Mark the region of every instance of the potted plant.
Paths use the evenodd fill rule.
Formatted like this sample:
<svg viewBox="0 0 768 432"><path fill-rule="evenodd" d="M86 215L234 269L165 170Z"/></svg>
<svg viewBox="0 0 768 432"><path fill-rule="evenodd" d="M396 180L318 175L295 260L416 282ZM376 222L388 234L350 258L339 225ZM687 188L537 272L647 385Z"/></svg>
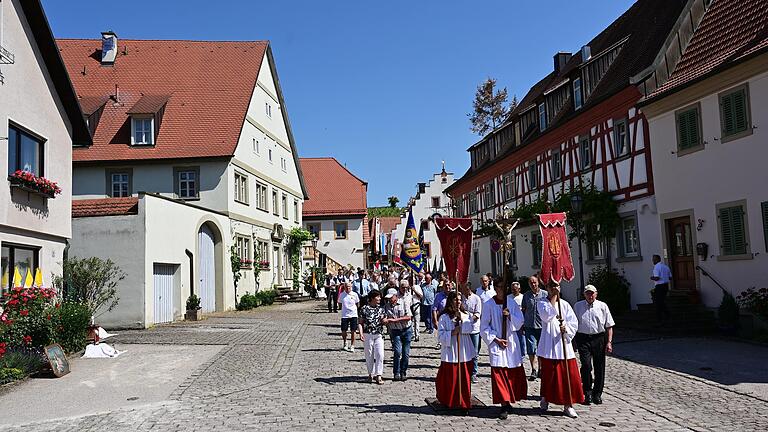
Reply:
<svg viewBox="0 0 768 432"><path fill-rule="evenodd" d="M186 310L185 319L189 321L198 321L202 319L202 312L200 304L201 302L200 298L196 294L191 294L188 298L186 304Z"/></svg>
<svg viewBox="0 0 768 432"><path fill-rule="evenodd" d="M28 171L18 170L9 175L8 179L12 186L26 191L35 193L48 198L53 198L62 192L57 183L43 177L39 177Z"/></svg>

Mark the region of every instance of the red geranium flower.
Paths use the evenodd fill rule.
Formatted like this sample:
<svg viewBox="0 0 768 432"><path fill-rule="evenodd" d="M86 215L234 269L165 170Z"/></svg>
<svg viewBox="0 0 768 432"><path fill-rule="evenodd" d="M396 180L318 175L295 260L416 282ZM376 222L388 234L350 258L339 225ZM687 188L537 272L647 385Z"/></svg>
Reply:
<svg viewBox="0 0 768 432"><path fill-rule="evenodd" d="M26 344L31 344L32 338L31 336L27 335L23 337L23 342Z"/></svg>
<svg viewBox="0 0 768 432"><path fill-rule="evenodd" d="M26 310L21 310L20 313L21 316L28 316L29 312L29 311L25 309Z"/></svg>

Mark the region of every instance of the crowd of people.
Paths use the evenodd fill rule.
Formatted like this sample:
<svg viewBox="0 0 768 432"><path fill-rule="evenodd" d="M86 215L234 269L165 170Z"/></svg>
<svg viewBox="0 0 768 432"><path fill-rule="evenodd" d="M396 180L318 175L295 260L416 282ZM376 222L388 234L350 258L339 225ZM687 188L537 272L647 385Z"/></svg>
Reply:
<svg viewBox="0 0 768 432"><path fill-rule="evenodd" d="M508 418L513 404L528 397L528 382L540 380L540 408L545 413L551 404L562 406L565 416L576 418L575 404L601 404L604 385L606 352L611 354L614 322L607 304L597 300L597 288L590 284L583 288L583 299L572 306L560 297L560 284L551 281L545 284L535 274L527 278L528 289L523 293L519 282L506 283L485 274L476 290L468 283L458 288L444 273L435 279L432 274L391 271L385 266L379 273L339 269L336 275L329 274L324 278L328 312L341 312L342 350L354 352L356 335L363 346L369 382L380 385L384 383L384 339L389 339L392 350L393 382L407 381L411 343L419 341L421 322L427 335L437 331L437 347L442 355L435 382L437 400L444 406L466 412L472 407L471 386L478 382L478 362L481 345L486 344L489 359L493 403L501 406L500 419ZM531 373L526 375L523 363L527 358ZM580 366L576 359L576 352L580 358Z"/></svg>

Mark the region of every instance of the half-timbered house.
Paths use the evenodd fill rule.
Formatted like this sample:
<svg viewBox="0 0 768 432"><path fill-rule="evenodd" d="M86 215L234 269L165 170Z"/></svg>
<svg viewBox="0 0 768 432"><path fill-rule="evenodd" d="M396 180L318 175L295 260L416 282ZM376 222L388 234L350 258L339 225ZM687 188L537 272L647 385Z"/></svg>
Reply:
<svg viewBox="0 0 768 432"><path fill-rule="evenodd" d="M632 305L650 301L648 277L652 267L651 256L661 251L658 216L656 209L647 120L643 112L636 107L638 101L667 77L661 72L669 58L680 55L678 50L690 40L691 26L703 12L704 0L640 0L576 53L562 52L555 54L552 72L532 86L504 123L469 148L471 166L462 178L449 188L448 192L457 203L460 214L480 221L495 218L506 207L512 208L540 199L554 200L557 195L578 185L592 185L611 194L619 203L621 222L613 241L588 241L583 247L585 280L592 266L603 264L619 270L632 284ZM515 249L508 260L517 276L538 273L541 255L538 226L530 224L520 224L514 232ZM483 273L502 273L502 255L494 251L492 239L488 236L474 238L470 277L476 284ZM574 299L577 294L578 267L576 263L577 278L563 291L567 298ZM578 260L577 243L573 242L572 256ZM599 228L587 225L587 232Z"/></svg>

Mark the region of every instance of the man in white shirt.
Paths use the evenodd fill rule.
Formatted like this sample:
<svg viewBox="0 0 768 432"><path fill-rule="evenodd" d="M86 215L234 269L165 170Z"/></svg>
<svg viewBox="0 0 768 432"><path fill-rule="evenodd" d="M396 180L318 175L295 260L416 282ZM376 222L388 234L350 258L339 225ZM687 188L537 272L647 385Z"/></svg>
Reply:
<svg viewBox="0 0 768 432"><path fill-rule="evenodd" d="M584 290L584 300L577 302L573 307L578 320L578 329L573 342L579 353L581 365L580 372L585 399L584 404L589 406L593 401L596 405L602 403L602 394L604 386L606 353L612 353L612 345L614 320L607 304L597 299L597 288L592 285L587 285ZM593 367L594 365L594 386L592 377Z"/></svg>
<svg viewBox="0 0 768 432"><path fill-rule="evenodd" d="M351 288L351 284L345 282L341 284L344 290L339 295L338 301L341 305L341 327L343 342L343 350L351 352L354 352L355 335L358 325L358 306L360 299L358 295ZM347 336L349 330L350 336L350 345L347 344Z"/></svg>
<svg viewBox="0 0 768 432"><path fill-rule="evenodd" d="M467 282L462 290L462 303L467 314L469 314L469 320L472 324L472 330L469 334L475 349L475 355L473 359L473 367L471 375L471 382L475 383L479 382L477 377L480 343L480 320L482 312L482 301L480 297L471 291L471 286L469 282Z"/></svg>
<svg viewBox="0 0 768 432"><path fill-rule="evenodd" d="M653 255L652 259L654 264L653 272L650 278L654 283L654 287L652 299L656 307L657 320L660 326L669 316L666 306L666 297L669 290L669 286L672 276L670 268L661 261L661 257L658 255Z"/></svg>
<svg viewBox="0 0 768 432"><path fill-rule="evenodd" d="M496 293L491 283L491 279L488 275L481 276L481 286L477 288L476 293L481 299L483 303L494 297Z"/></svg>

